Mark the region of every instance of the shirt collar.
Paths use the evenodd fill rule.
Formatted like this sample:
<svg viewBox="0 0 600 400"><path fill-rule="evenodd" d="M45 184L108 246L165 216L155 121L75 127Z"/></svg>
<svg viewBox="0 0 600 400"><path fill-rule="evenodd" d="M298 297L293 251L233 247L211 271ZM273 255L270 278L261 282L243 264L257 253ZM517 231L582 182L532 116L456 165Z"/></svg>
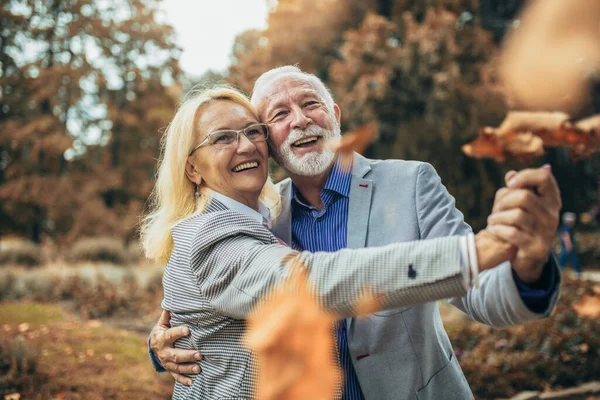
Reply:
<svg viewBox="0 0 600 400"><path fill-rule="evenodd" d="M254 219L261 224L265 225L265 223L270 230L272 225L269 209L260 202L258 203L259 211L257 211L231 198L213 190L209 190L210 196L220 202L228 208L234 211L241 213Z"/></svg>
<svg viewBox="0 0 600 400"><path fill-rule="evenodd" d="M327 179L326 183L323 190L332 191L346 197L349 197L352 173L351 175L352 165L348 166L344 166L340 156L338 156ZM298 190L292 181L293 190L291 192L291 197L292 201L305 207L312 208L311 206L304 204L300 199ZM323 191L320 196L323 200Z"/></svg>
<svg viewBox="0 0 600 400"><path fill-rule="evenodd" d="M330 190L342 195L349 198L351 179L351 174L352 166L344 166L342 161L342 157L338 156L335 162L324 187L324 190Z"/></svg>

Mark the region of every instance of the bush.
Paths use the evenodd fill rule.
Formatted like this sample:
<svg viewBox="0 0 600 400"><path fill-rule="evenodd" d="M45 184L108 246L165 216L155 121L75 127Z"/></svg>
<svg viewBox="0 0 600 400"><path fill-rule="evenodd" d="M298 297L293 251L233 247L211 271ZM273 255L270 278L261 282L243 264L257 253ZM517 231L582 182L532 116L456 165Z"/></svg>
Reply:
<svg viewBox="0 0 600 400"><path fill-rule="evenodd" d="M65 255L65 261L72 264L84 262L98 262L111 263L117 265L125 265L128 261L128 254L121 240L105 237L99 237L97 238L84 238L77 241Z"/></svg>
<svg viewBox="0 0 600 400"><path fill-rule="evenodd" d="M145 256L141 244L137 241L133 241L126 247L127 257L128 263L137 264L145 260Z"/></svg>
<svg viewBox="0 0 600 400"><path fill-rule="evenodd" d="M447 330L450 336L457 357L476 397L485 399L512 396L521 391L574 386L581 383L596 380L600 374L600 319L584 318L578 315L571 306L585 294L594 295L594 282L569 280L565 276L560 301L552 317L503 330L496 330L478 323L462 322L448 325Z"/></svg>
<svg viewBox="0 0 600 400"><path fill-rule="evenodd" d="M31 349L22 336L15 339L10 339L4 338L0 339L0 397L2 397L16 392L31 391L39 387L47 379L37 371L37 363L38 357L37 352Z"/></svg>
<svg viewBox="0 0 600 400"><path fill-rule="evenodd" d="M0 244L0 265L16 265L28 267L35 267L41 265L42 261L42 253L40 247L33 242L25 241L13 241Z"/></svg>
<svg viewBox="0 0 600 400"><path fill-rule="evenodd" d="M578 232L575 236L575 241L581 264L584 266L584 271L586 266L598 266L600 263L600 234L597 232Z"/></svg>
<svg viewBox="0 0 600 400"><path fill-rule="evenodd" d="M162 268L157 266L148 266L124 269L108 265L87 266L54 269L47 267L32 271L20 268L0 270L0 301L62 302L63 305L70 306L85 319L90 318L118 317L139 319L149 314L155 315L162 299Z"/></svg>

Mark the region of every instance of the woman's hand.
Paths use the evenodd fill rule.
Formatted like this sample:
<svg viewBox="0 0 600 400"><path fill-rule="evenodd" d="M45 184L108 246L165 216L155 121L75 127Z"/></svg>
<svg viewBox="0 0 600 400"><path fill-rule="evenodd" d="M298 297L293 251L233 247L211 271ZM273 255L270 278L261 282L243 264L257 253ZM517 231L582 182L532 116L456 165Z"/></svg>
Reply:
<svg viewBox="0 0 600 400"><path fill-rule="evenodd" d="M479 267L479 271L482 271L493 268L506 261L512 260L517 255L517 247L495 236L484 229L475 236L475 245L477 254L477 258Z"/></svg>

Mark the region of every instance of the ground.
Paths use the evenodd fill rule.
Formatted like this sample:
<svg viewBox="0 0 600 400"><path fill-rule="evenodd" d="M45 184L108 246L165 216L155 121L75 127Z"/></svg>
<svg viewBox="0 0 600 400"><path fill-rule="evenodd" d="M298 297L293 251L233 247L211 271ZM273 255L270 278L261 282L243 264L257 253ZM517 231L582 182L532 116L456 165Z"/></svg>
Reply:
<svg viewBox="0 0 600 400"><path fill-rule="evenodd" d="M108 327L98 320L84 322L62 310L58 305L52 304L24 303L0 303L0 315L2 338L10 339L19 336L25 338L27 346L38 353L38 373L43 376L43 383L36 383L36 387L29 387L20 393L22 399L83 399L87 400L104 399L168 399L172 392L173 380L167 375L160 375L154 372L148 359L146 343L147 337L133 332Z"/></svg>

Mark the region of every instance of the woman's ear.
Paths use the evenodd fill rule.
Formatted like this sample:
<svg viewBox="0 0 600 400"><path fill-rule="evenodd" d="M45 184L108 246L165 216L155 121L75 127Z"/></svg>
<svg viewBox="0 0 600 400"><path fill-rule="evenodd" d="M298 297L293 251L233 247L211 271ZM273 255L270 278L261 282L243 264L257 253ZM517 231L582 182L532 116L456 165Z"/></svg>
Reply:
<svg viewBox="0 0 600 400"><path fill-rule="evenodd" d="M187 177L189 180L197 185L201 185L202 181L202 177L199 170L196 167L189 159L186 162L185 172Z"/></svg>

